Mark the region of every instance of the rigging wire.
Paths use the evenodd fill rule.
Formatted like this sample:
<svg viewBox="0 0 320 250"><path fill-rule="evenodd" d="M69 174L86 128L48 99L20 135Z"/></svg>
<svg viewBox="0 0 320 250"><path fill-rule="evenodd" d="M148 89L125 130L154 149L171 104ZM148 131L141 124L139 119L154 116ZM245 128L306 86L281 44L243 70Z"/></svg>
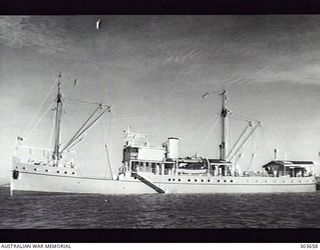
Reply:
<svg viewBox="0 0 320 250"><path fill-rule="evenodd" d="M27 140L30 135L34 132L37 127L38 127L42 120L45 116L51 109L54 104L53 102L48 108L39 119L37 123L35 125L31 131L29 131L29 133L25 136L25 140Z"/></svg>
<svg viewBox="0 0 320 250"><path fill-rule="evenodd" d="M113 179L113 175L112 168L111 164L109 151L111 140L111 126L112 114L110 110L109 111L109 122L108 127L109 143L108 142L107 136L105 130L105 119L102 119L103 134L104 140L104 144L106 152L107 161L108 167L108 172L107 170L106 172L106 176L105 176L107 179L107 175L109 170L110 179Z"/></svg>
<svg viewBox="0 0 320 250"><path fill-rule="evenodd" d="M73 136L66 144L62 150L61 152L62 152L69 146L79 137L76 136L80 135L86 125L91 121L92 117L94 117L94 115L98 112L101 107L100 104L89 117L78 130Z"/></svg>
<svg viewBox="0 0 320 250"><path fill-rule="evenodd" d="M231 113L231 116L233 116L239 119L246 120L246 121L250 121L261 122L257 120L252 118L237 114L233 113Z"/></svg>
<svg viewBox="0 0 320 250"><path fill-rule="evenodd" d="M252 151L251 155L250 162L249 160L248 166L246 170L247 171L249 171L251 168L253 162L256 156L256 152L255 151L256 147L255 142L256 142L255 138L256 140L256 136L255 134L257 133L253 133L252 137L250 138L251 140L250 139L251 144L250 142L251 146L251 153Z"/></svg>
<svg viewBox="0 0 320 250"><path fill-rule="evenodd" d="M70 147L71 143L72 143L80 138L83 134L87 134L87 131L94 125L99 121L106 111L108 111L108 109L106 109L88 125L78 134L77 135L73 140L66 145L64 147L61 151L60 153L62 154L62 153Z"/></svg>
<svg viewBox="0 0 320 250"><path fill-rule="evenodd" d="M251 122L250 121L241 133L240 135L232 147L227 155L227 158L231 155L238 146L241 141L242 141L244 136L245 136L245 133L246 135L248 130L251 126Z"/></svg>
<svg viewBox="0 0 320 250"><path fill-rule="evenodd" d="M261 124L260 123L256 123L254 127L253 127L249 133L245 138L237 149L233 154L231 158L230 159L230 160L234 160L232 159L237 155L239 151L241 151L244 146L251 136L255 131Z"/></svg>
<svg viewBox="0 0 320 250"><path fill-rule="evenodd" d="M100 105L103 107L106 107L111 108L111 106L101 103L88 101L85 101L72 98L64 98L64 100L70 103L76 103L85 104Z"/></svg>
<svg viewBox="0 0 320 250"><path fill-rule="evenodd" d="M51 120L52 124L51 135L50 144L49 148L53 147L54 143L54 139L55 125L55 113L53 112Z"/></svg>
<svg viewBox="0 0 320 250"><path fill-rule="evenodd" d="M250 171L253 161L255 157L255 155L256 154L252 153L247 167L245 171L247 172Z"/></svg>
<svg viewBox="0 0 320 250"><path fill-rule="evenodd" d="M213 135L213 141L216 141L218 142L222 139L218 137L220 136L218 135L221 135L221 126L218 126L217 129L217 133ZM219 145L221 143L218 143L218 145L215 147L216 149L214 153L215 153L215 158L220 158L220 149Z"/></svg>
<svg viewBox="0 0 320 250"><path fill-rule="evenodd" d="M199 147L199 151L201 152L201 148L202 149L204 145L207 141L212 132L215 128L217 124L217 121L220 119L215 119L212 126L209 131L208 131L206 136L204 140L202 142Z"/></svg>
<svg viewBox="0 0 320 250"><path fill-rule="evenodd" d="M35 129L31 127L33 123L39 114L38 114L47 100L49 96L52 91L58 80L59 79L56 79L51 86L47 94L39 107L35 113L31 121L23 135L23 138L27 137L27 135L29 135L31 130Z"/></svg>
<svg viewBox="0 0 320 250"><path fill-rule="evenodd" d="M183 137L184 140L187 139L191 138L201 131L202 130L211 124L213 124L217 121L216 120L219 116L220 115L216 115L213 117L201 126L201 127L194 130L193 133L190 134L185 137Z"/></svg>
<svg viewBox="0 0 320 250"><path fill-rule="evenodd" d="M265 131L265 129L264 129L262 130L261 131L261 132L262 142L263 140L265 147L266 145L267 151L271 150L269 151L272 152L272 148L269 143L269 140L266 140ZM273 158L271 154L271 159Z"/></svg>

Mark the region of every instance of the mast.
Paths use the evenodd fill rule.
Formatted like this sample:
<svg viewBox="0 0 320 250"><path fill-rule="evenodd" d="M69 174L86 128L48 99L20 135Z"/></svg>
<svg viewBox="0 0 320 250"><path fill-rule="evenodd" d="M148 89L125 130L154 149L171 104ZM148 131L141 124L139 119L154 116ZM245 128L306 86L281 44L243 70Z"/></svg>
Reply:
<svg viewBox="0 0 320 250"><path fill-rule="evenodd" d="M227 118L229 111L226 107L226 100L227 100L225 87L223 87L223 89L221 93L220 94L222 98L222 103L221 116L220 114L221 120L221 144L219 145L220 149L220 159L222 160L226 160L227 156L226 157L227 147Z"/></svg>
<svg viewBox="0 0 320 250"><path fill-rule="evenodd" d="M55 112L56 110L55 123L54 143L54 149L52 157L55 161L57 166L60 157L60 153L59 151L60 147L61 127L62 111L63 107L61 91L61 71L58 76L58 85L57 83L58 91L56 101L56 105Z"/></svg>

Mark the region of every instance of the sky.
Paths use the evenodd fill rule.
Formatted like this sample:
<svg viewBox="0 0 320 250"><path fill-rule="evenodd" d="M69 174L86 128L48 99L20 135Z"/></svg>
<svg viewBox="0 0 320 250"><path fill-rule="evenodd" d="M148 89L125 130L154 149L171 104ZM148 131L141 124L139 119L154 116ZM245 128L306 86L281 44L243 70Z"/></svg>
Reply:
<svg viewBox="0 0 320 250"><path fill-rule="evenodd" d="M170 136L181 137L180 156L196 155L212 158L218 157L219 125L215 119L220 110L220 96L215 92L227 85L228 107L232 112L260 120L263 124L250 139L246 145L239 163L243 170L259 170L262 165L273 159L273 149L277 147L279 159L319 161L320 141L320 101L320 16L289 15L285 16L130 16L0 16L0 165L0 176L8 177L16 136L24 134L39 107L48 93L59 72L63 75L63 96L84 100L102 102L112 106L112 111L91 130L86 138L74 149L78 150L76 161L84 175L104 176L107 168L106 153L103 146L106 140L110 145L110 155L112 167L115 173L121 164L124 131L129 125L132 131L149 134L151 145L160 145ZM66 142L95 108L83 105L78 106L65 103L62 127L62 143ZM52 123L53 111L48 112L25 143L32 146L52 147ZM229 141L232 144L246 124L231 118ZM56 89L54 88L40 113L44 112L54 99ZM96 22L100 18L100 28L96 30ZM73 87L73 79L77 79L77 85ZM210 96L202 97L209 90Z"/></svg>

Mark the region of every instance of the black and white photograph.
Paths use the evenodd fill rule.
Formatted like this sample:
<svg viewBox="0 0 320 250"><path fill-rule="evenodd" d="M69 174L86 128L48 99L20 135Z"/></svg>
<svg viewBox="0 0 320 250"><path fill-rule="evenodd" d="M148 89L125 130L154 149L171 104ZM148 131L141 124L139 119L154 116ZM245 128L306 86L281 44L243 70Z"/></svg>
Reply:
<svg viewBox="0 0 320 250"><path fill-rule="evenodd" d="M26 16L0 16L0 148L0 229L283 229L320 228L320 223L320 64L320 15L66 15L60 16L30 15Z"/></svg>

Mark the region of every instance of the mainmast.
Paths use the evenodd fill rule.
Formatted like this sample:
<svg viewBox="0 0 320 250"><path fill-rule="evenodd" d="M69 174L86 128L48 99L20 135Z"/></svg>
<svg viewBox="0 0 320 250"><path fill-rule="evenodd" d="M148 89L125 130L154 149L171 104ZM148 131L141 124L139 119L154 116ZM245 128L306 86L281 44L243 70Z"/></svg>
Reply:
<svg viewBox="0 0 320 250"><path fill-rule="evenodd" d="M61 91L61 73L59 73L58 78L58 85L57 83L58 91L56 101L56 105L55 112L56 110L55 125L55 132L54 139L55 137L54 144L54 149L52 157L56 162L56 166L60 157L60 151L59 153L60 147L61 127L62 111L63 107Z"/></svg>
<svg viewBox="0 0 320 250"><path fill-rule="evenodd" d="M226 91L224 87L222 91L220 94L222 97L222 108L220 118L221 116L221 135L220 154L220 159L222 160L226 160L227 156L226 157L227 147L227 119L229 111L226 107L226 102L227 98L226 95Z"/></svg>

